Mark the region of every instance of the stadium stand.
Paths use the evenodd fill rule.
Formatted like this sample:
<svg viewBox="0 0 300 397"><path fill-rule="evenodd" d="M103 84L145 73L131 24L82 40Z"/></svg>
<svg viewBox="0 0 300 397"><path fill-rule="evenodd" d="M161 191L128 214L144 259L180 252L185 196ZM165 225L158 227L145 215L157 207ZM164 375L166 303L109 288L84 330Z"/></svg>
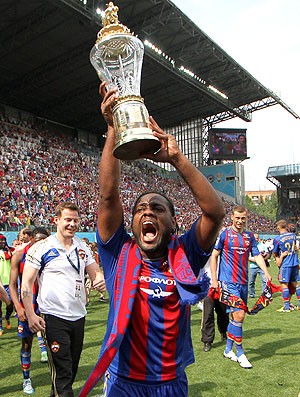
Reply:
<svg viewBox="0 0 300 397"><path fill-rule="evenodd" d="M284 218L291 222L295 225L296 229L300 228L299 210L300 200L300 164L291 164L287 165L281 165L277 166L269 167L267 175L267 179L274 184L277 188L277 195L279 199L279 203L277 213L277 219L281 219Z"/></svg>
<svg viewBox="0 0 300 397"><path fill-rule="evenodd" d="M12 142L7 153L11 156L11 160L18 163L18 176L12 175L10 170L6 171L5 181L16 178L19 185L24 177L23 160L34 161L33 169L25 178L31 178L31 183L20 186L20 197L14 198L17 203L23 198L24 211L1 195L1 204L6 203L1 223L7 227L8 214L5 208L11 206L10 211L22 212L21 222L51 222L50 214L54 204L61 199L63 188L68 199L76 199L87 214L82 224L85 231L95 227L95 177L97 170L95 160L104 143L106 125L99 113L98 77L89 61L89 55L101 26L101 18L96 12L96 7L104 6L105 2L70 0L36 0L32 2L21 0L9 3L1 8L3 24L0 41L2 50L0 60L0 114L4 123L11 122L11 127L7 130L8 138L1 138L1 142ZM144 42L145 47L141 91L149 111L163 128L172 130L184 153L198 168L214 164L209 155L208 130L216 124L235 117L251 122L252 112L279 104L296 119L300 117L272 91L263 85L229 55L178 8L169 0L115 0L115 4L119 6L119 16L121 21ZM50 128L51 122L72 131L72 150L70 150L70 137L62 138L54 128ZM29 147L16 135L20 128L24 130ZM19 226L12 212L10 221L15 229ZM16 160L13 146L23 148ZM10 181L1 189L7 193L11 187ZM79 160L84 165L79 171L75 166ZM239 179L241 184L241 197L244 191L243 180ZM54 199L53 203L43 204L50 197ZM82 152L85 145L95 148ZM39 119L42 125L32 128ZM91 191L92 197L87 197L86 189ZM85 178L89 172L94 178ZM48 132L41 133L45 128L46 123ZM15 120L23 119L21 125ZM13 167L9 162L6 167ZM38 187L33 186L33 179Z"/></svg>
<svg viewBox="0 0 300 397"><path fill-rule="evenodd" d="M53 218L55 206L61 201L73 201L78 204L82 212L80 231L90 232L95 231L98 188L97 179L99 153L90 151L88 156L75 141L71 141L69 136L43 130L38 126L30 125L26 122L17 122L17 120L6 120L3 116L0 125L0 230L6 231L11 230L16 231L25 226L38 226L42 225L53 229ZM189 191L179 178L169 177L167 172L144 162L122 162L122 180L121 191L125 205L125 218L126 226L130 228L131 209L130 204L142 192L146 190L155 190L163 192L172 198L176 207L179 232L183 232L195 219L194 203ZM249 226L251 230L263 233L271 233L275 231L272 221L251 212ZM224 226L228 226L231 222L229 214L234 204L223 198L227 214L224 221ZM144 178L145 182L141 183Z"/></svg>

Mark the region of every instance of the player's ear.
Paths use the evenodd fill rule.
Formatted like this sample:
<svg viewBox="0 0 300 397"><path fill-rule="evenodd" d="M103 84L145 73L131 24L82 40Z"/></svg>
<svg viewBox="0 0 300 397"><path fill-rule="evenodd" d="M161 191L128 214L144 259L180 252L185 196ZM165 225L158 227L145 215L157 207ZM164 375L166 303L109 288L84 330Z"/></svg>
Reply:
<svg viewBox="0 0 300 397"><path fill-rule="evenodd" d="M173 227L171 231L171 234L177 234L179 229L176 218L177 217L173 217Z"/></svg>

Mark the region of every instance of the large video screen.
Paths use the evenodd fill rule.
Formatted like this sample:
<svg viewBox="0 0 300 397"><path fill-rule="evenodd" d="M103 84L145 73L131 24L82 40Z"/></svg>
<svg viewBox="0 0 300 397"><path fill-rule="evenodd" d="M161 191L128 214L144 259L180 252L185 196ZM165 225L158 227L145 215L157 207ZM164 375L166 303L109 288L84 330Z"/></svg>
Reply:
<svg viewBox="0 0 300 397"><path fill-rule="evenodd" d="M213 128L208 131L209 149L209 155L210 159L215 160L241 160L247 158L247 150L246 133L246 129L233 129L217 128Z"/></svg>

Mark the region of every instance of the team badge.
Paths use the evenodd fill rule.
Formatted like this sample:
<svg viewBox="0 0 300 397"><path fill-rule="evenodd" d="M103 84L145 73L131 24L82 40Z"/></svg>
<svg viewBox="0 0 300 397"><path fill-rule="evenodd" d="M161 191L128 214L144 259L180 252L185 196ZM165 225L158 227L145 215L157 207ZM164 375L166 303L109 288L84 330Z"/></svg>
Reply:
<svg viewBox="0 0 300 397"><path fill-rule="evenodd" d="M18 327L18 333L21 334L23 333L23 327L24 326L20 325Z"/></svg>
<svg viewBox="0 0 300 397"><path fill-rule="evenodd" d="M61 346L57 343L59 342L54 341L51 345L51 350L53 353L57 353L59 351L60 347Z"/></svg>
<svg viewBox="0 0 300 397"><path fill-rule="evenodd" d="M83 249L79 249L78 252L78 254L82 260L85 260L86 254L86 253Z"/></svg>

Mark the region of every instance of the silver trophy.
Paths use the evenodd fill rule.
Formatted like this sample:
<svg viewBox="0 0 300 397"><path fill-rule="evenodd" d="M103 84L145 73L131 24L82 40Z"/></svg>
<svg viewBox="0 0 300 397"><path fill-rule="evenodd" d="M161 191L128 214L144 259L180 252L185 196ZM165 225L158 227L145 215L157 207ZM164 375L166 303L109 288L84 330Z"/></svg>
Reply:
<svg viewBox="0 0 300 397"><path fill-rule="evenodd" d="M118 7L114 6L113 2L109 2L102 19L103 27L98 33L97 40L90 54L90 60L95 69L101 81L105 81L107 85L107 89L117 88L119 96L113 106L113 121L116 134L116 140L114 150L114 156L119 159L124 160L134 160L140 158L143 153L154 153L160 149L161 145L160 141L154 136L152 131L149 127L149 115L143 99L140 94L140 90L141 74L144 50L143 43L137 37L132 34L128 28L120 23L118 19Z"/></svg>

